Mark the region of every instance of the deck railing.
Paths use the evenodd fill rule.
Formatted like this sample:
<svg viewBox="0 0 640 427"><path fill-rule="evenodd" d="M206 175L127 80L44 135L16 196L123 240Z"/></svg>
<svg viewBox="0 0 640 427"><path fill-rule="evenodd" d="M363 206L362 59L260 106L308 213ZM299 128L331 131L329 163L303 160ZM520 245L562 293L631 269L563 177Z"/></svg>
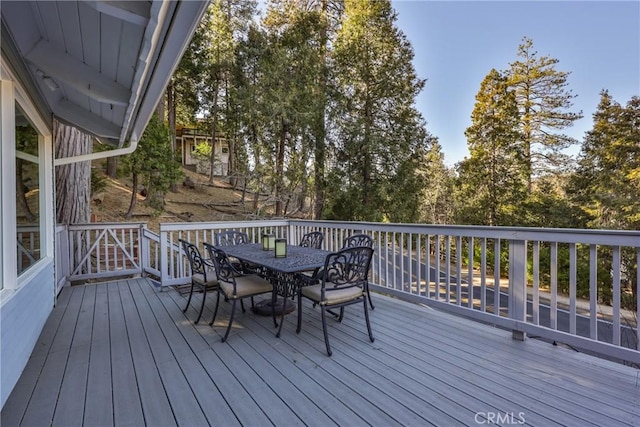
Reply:
<svg viewBox="0 0 640 427"><path fill-rule="evenodd" d="M69 282L108 278L120 276L134 275L142 273L147 262L148 247L149 238L145 235L146 225L142 223L93 223L89 224L68 225L66 238L59 238L57 245L66 245L69 262L69 272L66 278Z"/></svg>
<svg viewBox="0 0 640 427"><path fill-rule="evenodd" d="M562 343L602 355L640 364L640 332L638 326L640 259L640 232L630 231L520 228L506 227L449 226L290 220L160 224L160 234L151 233L143 224L96 224L69 226L70 281L130 274L152 274L161 286L189 283L189 267L177 240L181 238L198 244L203 251L203 242L213 242L215 233L222 230L246 231L253 242L259 242L262 233L269 232L297 244L304 232L321 231L325 236L323 247L328 250L339 250L345 237L362 232L373 236L375 249L370 278L372 289L414 302L424 304L511 330L515 338L522 339L527 334Z"/></svg>

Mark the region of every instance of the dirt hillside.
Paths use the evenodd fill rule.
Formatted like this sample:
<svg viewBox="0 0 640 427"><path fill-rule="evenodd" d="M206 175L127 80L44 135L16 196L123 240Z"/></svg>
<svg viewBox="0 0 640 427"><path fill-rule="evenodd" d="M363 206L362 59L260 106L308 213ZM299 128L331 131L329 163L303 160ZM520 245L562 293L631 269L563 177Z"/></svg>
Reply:
<svg viewBox="0 0 640 427"><path fill-rule="evenodd" d="M129 177L116 180L107 177L103 172L104 168L99 165L94 167L99 176L103 177L107 183L104 190L92 196L91 208L92 222L146 222L151 230L157 230L160 222L188 222L253 219L259 217L251 211L254 194L247 192L243 203L242 198L242 188L234 189L226 176L215 179L213 184L208 183L208 177L197 173L187 167L183 168L184 181L178 184L178 192L168 192L165 197L164 211L158 211L151 208L145 203L145 198L139 194L133 216L129 219L124 218L131 202L132 185ZM268 209L263 209L262 214L266 217L269 213ZM260 206L264 204L264 197L260 197Z"/></svg>

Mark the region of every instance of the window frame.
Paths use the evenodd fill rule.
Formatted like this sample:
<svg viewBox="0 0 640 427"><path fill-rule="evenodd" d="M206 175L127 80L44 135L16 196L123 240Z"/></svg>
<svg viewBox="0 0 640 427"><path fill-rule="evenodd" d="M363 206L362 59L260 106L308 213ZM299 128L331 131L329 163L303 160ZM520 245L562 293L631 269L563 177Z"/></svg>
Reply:
<svg viewBox="0 0 640 427"><path fill-rule="evenodd" d="M45 266L53 262L54 252L55 206L53 167L53 138L50 126L32 100L28 92L21 84L3 57L0 62L0 119L2 126L2 132L0 136L0 149L3 174L0 178L0 220L2 224L2 237L0 241L0 277L2 281L0 291L18 289ZM16 104L18 105L38 134L39 227L41 256L34 264L18 275L16 238L17 234L16 178L15 173L16 169L15 124Z"/></svg>

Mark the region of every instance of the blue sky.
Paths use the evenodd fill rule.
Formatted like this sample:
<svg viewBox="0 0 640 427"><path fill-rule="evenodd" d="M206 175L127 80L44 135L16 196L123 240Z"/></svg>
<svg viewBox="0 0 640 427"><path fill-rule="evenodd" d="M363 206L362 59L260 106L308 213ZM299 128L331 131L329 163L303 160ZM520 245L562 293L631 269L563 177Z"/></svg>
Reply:
<svg viewBox="0 0 640 427"><path fill-rule="evenodd" d="M470 117L481 82L491 69L504 70L517 59L517 48L524 36L533 40L533 48L539 55L558 59L557 70L569 72L568 87L576 96L572 112L582 110L584 117L564 132L580 141L593 124L592 115L596 110L601 89L607 89L616 101L624 105L633 95L640 95L640 1L473 1L393 0L392 5L398 14L397 25L412 44L415 52L414 65L420 78L427 79L425 88L418 98L417 105L427 122L427 129L440 140L445 156L445 164L452 165L468 155L464 130L471 124ZM569 154L578 154L578 146L570 150Z"/></svg>

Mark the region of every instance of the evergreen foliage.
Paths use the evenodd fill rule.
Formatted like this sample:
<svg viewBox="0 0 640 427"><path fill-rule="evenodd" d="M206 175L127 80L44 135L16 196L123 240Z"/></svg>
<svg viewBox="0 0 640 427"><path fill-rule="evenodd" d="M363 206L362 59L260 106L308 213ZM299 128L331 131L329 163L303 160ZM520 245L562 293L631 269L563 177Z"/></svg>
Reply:
<svg viewBox="0 0 640 427"><path fill-rule="evenodd" d="M132 197L129 210L125 216L129 219L133 213L137 198L139 186L144 186L147 196L147 203L154 208L161 208L163 204L163 197L169 189L172 183L178 180L180 176L180 165L175 161L171 149L171 141L169 132L166 126L154 115L148 125L135 151L124 158L124 163L133 179Z"/></svg>
<svg viewBox="0 0 640 427"><path fill-rule="evenodd" d="M572 106L572 99L576 96L567 88L570 72L558 71L555 67L559 60L548 56L538 57L537 52L533 50L533 41L525 36L518 48L518 60L510 64L510 69L506 72L509 86L514 90L519 113L522 150L525 161L525 172L528 178L529 191L532 191L533 177L545 175L565 166L568 158L560 151L577 142L564 134L557 132L573 125L574 122L582 117L582 112L576 113L568 111Z"/></svg>
<svg viewBox="0 0 640 427"><path fill-rule="evenodd" d="M465 131L471 156L458 164L457 197L457 219L459 223L486 225L514 225L519 222L520 203L526 198L526 160L521 144L522 138L519 128L519 117L515 94L509 87L506 77L493 68L482 82L471 117L473 124Z"/></svg>
<svg viewBox="0 0 640 427"><path fill-rule="evenodd" d="M406 38L395 26L396 15L388 1L354 1L346 0L342 25L338 32L332 57L335 93L330 113L335 139L329 188L334 189L328 198L330 218L373 221L388 220L391 212L404 218L416 210L412 203L400 204L388 195L399 189L406 193L405 201L415 201L421 189L413 168L408 167L429 149L431 138L425 128L424 120L414 105L416 97L425 84L418 78L412 64L413 50Z"/></svg>

